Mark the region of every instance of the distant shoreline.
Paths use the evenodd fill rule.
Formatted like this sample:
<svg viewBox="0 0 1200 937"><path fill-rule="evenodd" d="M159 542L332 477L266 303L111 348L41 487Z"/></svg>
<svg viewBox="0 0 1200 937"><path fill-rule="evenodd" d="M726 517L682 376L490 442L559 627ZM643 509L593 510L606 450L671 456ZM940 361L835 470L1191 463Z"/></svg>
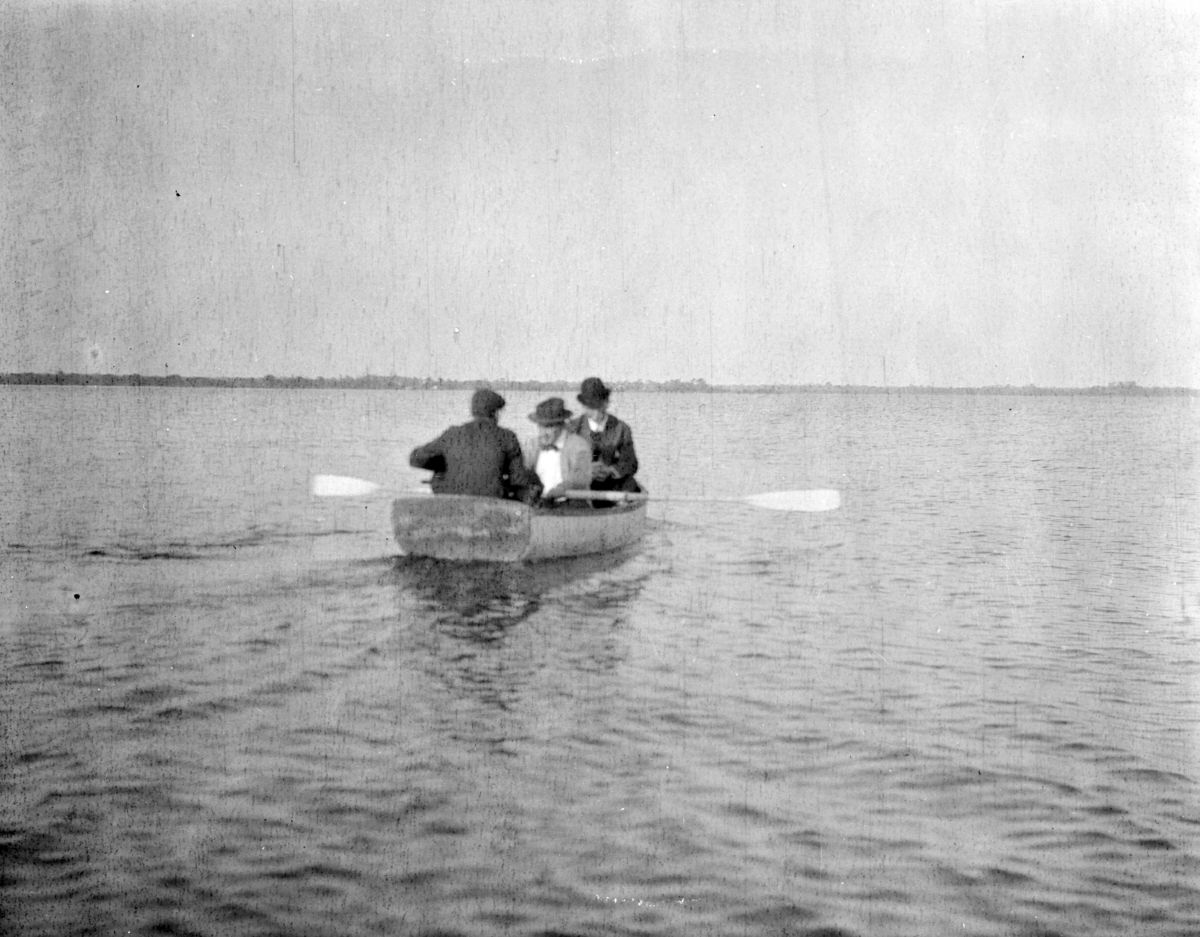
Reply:
<svg viewBox="0 0 1200 937"><path fill-rule="evenodd" d="M358 390L468 390L484 385L500 390L515 391L540 391L573 390L578 384L572 381L495 381L369 376L353 378L261 377L187 377L179 375L101 374L19 372L0 374L0 385L172 387L177 388L345 389ZM1200 390L1180 387L1142 387L1131 381L1080 388L1062 388L998 385L974 387L837 385L823 384L711 385L698 379L690 381L612 381L615 390L628 392L755 393L911 394L965 394L1030 396L1055 395L1200 396Z"/></svg>

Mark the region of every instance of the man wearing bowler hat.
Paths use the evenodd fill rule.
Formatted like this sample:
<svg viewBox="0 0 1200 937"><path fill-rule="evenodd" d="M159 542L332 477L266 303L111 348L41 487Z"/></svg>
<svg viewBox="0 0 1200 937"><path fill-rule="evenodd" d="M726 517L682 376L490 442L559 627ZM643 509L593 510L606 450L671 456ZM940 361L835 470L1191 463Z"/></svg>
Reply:
<svg viewBox="0 0 1200 937"><path fill-rule="evenodd" d="M470 406L472 421L448 429L436 439L411 451L409 462L412 467L434 471L431 486L434 494L454 494L517 499L527 502L535 501L541 489L536 475L527 469L523 461L520 443L515 433L498 425L497 413L506 405L504 398L487 387L474 391Z"/></svg>
<svg viewBox="0 0 1200 937"><path fill-rule="evenodd" d="M566 490L587 490L591 481L591 448L585 440L567 429L567 422L572 415L560 397L552 397L540 402L528 418L538 425L537 437L524 442L524 465L536 473L543 490L543 503L553 503Z"/></svg>
<svg viewBox="0 0 1200 937"><path fill-rule="evenodd" d="M588 377L583 381L577 398L584 408L584 414L569 423L568 428L590 442L592 457L591 489L596 490L638 492L643 490L634 477L639 467L631 429L627 424L608 412L611 391L599 377Z"/></svg>

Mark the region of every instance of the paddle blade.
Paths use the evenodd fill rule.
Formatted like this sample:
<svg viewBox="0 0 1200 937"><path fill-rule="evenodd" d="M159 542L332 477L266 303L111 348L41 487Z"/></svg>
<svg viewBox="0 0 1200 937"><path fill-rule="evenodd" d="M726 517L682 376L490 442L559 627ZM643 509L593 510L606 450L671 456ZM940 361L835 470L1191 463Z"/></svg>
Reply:
<svg viewBox="0 0 1200 937"><path fill-rule="evenodd" d="M750 496L743 499L749 504L762 508L785 511L803 511L814 512L834 510L840 507L840 494L837 490L819 489L812 490L776 491Z"/></svg>
<svg viewBox="0 0 1200 937"><path fill-rule="evenodd" d="M367 480L350 477L330 475L316 475L311 478L310 491L313 496L320 497L360 497L369 495L378 490L380 486L376 483Z"/></svg>

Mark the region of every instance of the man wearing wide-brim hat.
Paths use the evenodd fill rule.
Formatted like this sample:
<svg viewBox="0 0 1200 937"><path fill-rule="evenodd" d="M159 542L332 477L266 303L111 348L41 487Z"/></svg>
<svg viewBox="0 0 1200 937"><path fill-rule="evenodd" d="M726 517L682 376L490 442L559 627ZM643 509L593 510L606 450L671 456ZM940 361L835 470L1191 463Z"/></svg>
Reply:
<svg viewBox="0 0 1200 937"><path fill-rule="evenodd" d="M409 460L411 466L434 471L430 486L435 494L454 494L501 498L508 497L530 502L537 498L540 488L536 475L525 466L519 440L513 431L499 426L497 414L505 405L505 398L489 388L479 388L473 393L470 404L471 421L448 429L434 440L413 450Z"/></svg>
<svg viewBox="0 0 1200 937"><path fill-rule="evenodd" d="M611 391L599 377L588 377L583 381L577 398L584 408L585 413L569 423L568 428L589 442L592 450L592 479L590 487L595 490L638 492L643 490L634 477L639 467L631 429L627 424L608 412Z"/></svg>
<svg viewBox="0 0 1200 937"><path fill-rule="evenodd" d="M568 430L567 423L572 415L560 397L552 397L540 402L528 418L538 426L537 436L522 442L525 467L535 472L542 485L542 498L544 503L551 503L560 498L565 490L587 490L591 482L591 447L582 437Z"/></svg>

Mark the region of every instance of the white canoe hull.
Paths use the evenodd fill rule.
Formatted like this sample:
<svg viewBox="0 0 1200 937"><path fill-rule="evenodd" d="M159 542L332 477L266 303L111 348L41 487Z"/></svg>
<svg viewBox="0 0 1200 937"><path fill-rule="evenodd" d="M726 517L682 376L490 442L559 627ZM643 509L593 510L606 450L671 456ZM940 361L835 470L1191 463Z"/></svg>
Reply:
<svg viewBox="0 0 1200 937"><path fill-rule="evenodd" d="M398 498L393 501L392 520L396 543L405 555L463 561L522 562L566 558L614 551L635 543L643 536L646 520L646 505L644 501L597 509L584 504L573 504L549 510L536 510L516 501L464 496L439 495Z"/></svg>

